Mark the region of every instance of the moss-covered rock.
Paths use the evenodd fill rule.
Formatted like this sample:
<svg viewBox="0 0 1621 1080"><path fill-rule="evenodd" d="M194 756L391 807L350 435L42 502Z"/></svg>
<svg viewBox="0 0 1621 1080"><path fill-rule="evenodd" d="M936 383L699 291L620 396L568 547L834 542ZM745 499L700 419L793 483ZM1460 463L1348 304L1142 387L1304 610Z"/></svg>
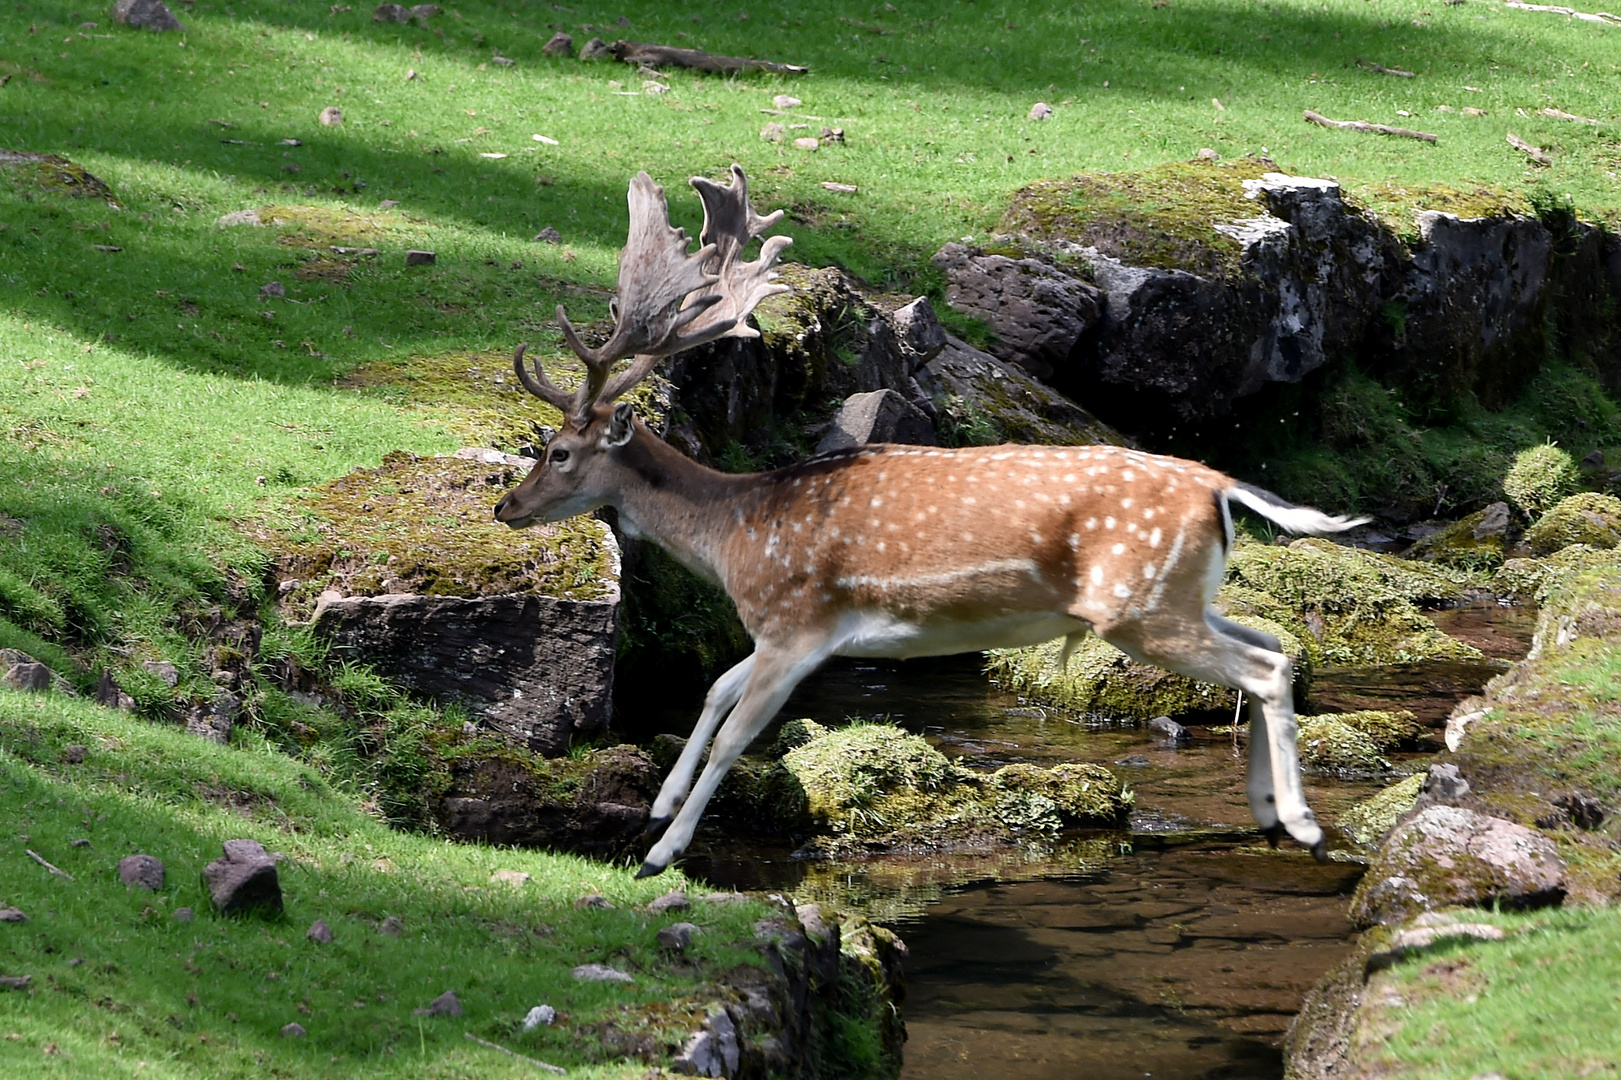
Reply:
<svg viewBox="0 0 1621 1080"><path fill-rule="evenodd" d="M1499 519L1508 513L1506 504L1498 503L1460 519L1417 541L1402 554L1404 559L1436 563L1468 573L1496 570L1503 563L1508 536L1505 528L1498 528Z"/></svg>
<svg viewBox="0 0 1621 1080"><path fill-rule="evenodd" d="M1235 693L1227 688L1196 681L1135 660L1101 639L1090 636L1077 647L1065 668L1058 666L1063 644L1062 639L1027 648L994 650L987 654L988 672L995 685L1035 703L1112 720L1146 721L1160 715L1176 716L1233 710Z"/></svg>
<svg viewBox="0 0 1621 1080"><path fill-rule="evenodd" d="M116 208L121 205L108 185L76 163L60 155L0 150L0 177L25 194L40 190L73 197L98 199Z"/></svg>
<svg viewBox="0 0 1621 1080"><path fill-rule="evenodd" d="M1547 555L1574 544L1582 544L1594 549L1611 549L1621 544L1621 500L1609 494L1586 492L1562 498L1525 532L1525 541L1534 555Z"/></svg>
<svg viewBox="0 0 1621 1080"><path fill-rule="evenodd" d="M1410 743L1420 735L1422 730L1414 714L1406 710L1361 710L1346 713L1332 714L1332 718L1360 732L1369 738L1379 751L1386 752Z"/></svg>
<svg viewBox="0 0 1621 1080"><path fill-rule="evenodd" d="M1456 571L1306 537L1284 547L1251 543L1237 545L1229 562L1229 582L1267 594L1299 614L1320 645L1325 666L1366 666L1437 659L1480 660L1480 651L1441 632L1420 612L1418 604L1442 604L1464 598L1469 577Z"/></svg>
<svg viewBox="0 0 1621 1080"><path fill-rule="evenodd" d="M1510 500L1528 517L1534 519L1544 514L1562 499L1576 492L1580 486L1580 474L1570 454L1552 443L1529 448L1517 454L1503 481L1503 487Z"/></svg>
<svg viewBox="0 0 1621 1080"><path fill-rule="evenodd" d="M1365 847L1376 847L1395 826L1400 817L1412 808L1426 776L1422 772L1396 782L1373 796L1356 804L1340 817L1338 825L1353 841Z"/></svg>
<svg viewBox="0 0 1621 1080"><path fill-rule="evenodd" d="M1367 733L1347 723L1339 715L1301 716L1298 722L1298 749L1303 768L1329 773L1355 775L1387 772L1391 766L1380 754L1378 745Z"/></svg>
<svg viewBox="0 0 1621 1080"><path fill-rule="evenodd" d="M1605 574L1621 569L1621 549L1590 547L1584 544L1573 544L1542 558L1516 558L1507 560L1490 580L1490 589L1500 595L1533 599L1539 605L1547 602L1551 593L1564 583L1581 575L1594 573Z"/></svg>
<svg viewBox="0 0 1621 1080"><path fill-rule="evenodd" d="M1103 767L1084 764L1061 765L1052 769L1016 764L987 776L954 765L923 739L889 725L857 722L836 730L804 730L812 737L787 752L780 762L764 768L755 789L757 813L801 818L821 833L805 850L823 856L889 850L923 850L1004 845L1031 834L1048 834L1076 826L1116 826L1123 822L1133 799L1123 784ZM802 798L802 815L793 802Z"/></svg>

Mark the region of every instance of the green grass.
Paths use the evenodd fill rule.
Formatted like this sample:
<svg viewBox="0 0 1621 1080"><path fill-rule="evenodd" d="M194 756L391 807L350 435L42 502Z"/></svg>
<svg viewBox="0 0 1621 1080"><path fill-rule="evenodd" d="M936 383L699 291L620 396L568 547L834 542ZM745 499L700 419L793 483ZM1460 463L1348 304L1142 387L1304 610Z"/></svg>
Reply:
<svg viewBox="0 0 1621 1080"><path fill-rule="evenodd" d="M1521 1080L1560 1080L1580 1076L1615 1076L1621 1058L1621 974L1615 959L1621 952L1621 910L1591 909L1528 914L1469 913L1469 919L1497 924L1510 934L1501 944L1469 941L1437 944L1376 978L1366 993L1372 1015L1362 1029L1376 1040L1358 1059L1382 1076L1435 1080L1496 1074Z"/></svg>
<svg viewBox="0 0 1621 1080"><path fill-rule="evenodd" d="M313 772L262 746L215 747L179 733L66 700L0 692L0 903L18 906L31 917L27 924L0 924L0 974L34 976L28 992L0 992L0 1075L225 1079L263 1075L492 1078L534 1075L531 1068L465 1041L463 1031L569 1067L584 1077L639 1076L646 1066L626 1064L592 1025L651 1016L658 1038L680 1038L686 1000L726 968L759 961L750 928L759 906L699 905L684 914L652 918L629 909L683 883L679 875L635 883L626 869L571 857L453 845L392 831ZM288 856L281 873L288 914L281 922L212 916L199 873L225 839L246 836ZM135 850L167 862L167 886L158 894L126 891L114 874L117 859ZM705 926L684 964L673 964L653 943L657 927L682 917ZM632 986L576 982L568 971L584 962L606 962L636 975ZM411 1011L453 988L467 1011L463 1018L418 1020ZM564 1017L555 1027L524 1036L517 1025L529 1007L545 1001ZM324 948L305 941L304 930L318 917L332 926L336 941ZM572 899L599 889L618 909L576 911ZM496 868L529 872L533 880L518 888L489 881ZM73 742L91 748L83 765L63 765L62 749ZM33 848L75 879L53 877L23 853ZM376 925L392 914L405 923L402 937L380 936ZM279 1028L295 1020L309 1031L304 1040L283 1039ZM191 924L170 917L182 905L199 913Z"/></svg>

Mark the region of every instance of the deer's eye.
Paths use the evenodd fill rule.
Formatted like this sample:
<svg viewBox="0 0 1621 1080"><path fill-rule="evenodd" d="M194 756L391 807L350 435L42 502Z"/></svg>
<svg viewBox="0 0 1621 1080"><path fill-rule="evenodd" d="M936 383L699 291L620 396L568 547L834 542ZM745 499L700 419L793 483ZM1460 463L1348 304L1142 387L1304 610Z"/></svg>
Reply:
<svg viewBox="0 0 1621 1080"><path fill-rule="evenodd" d="M567 461L569 457L569 451L562 448L558 448L553 450L549 457L549 461L554 464L561 464Z"/></svg>

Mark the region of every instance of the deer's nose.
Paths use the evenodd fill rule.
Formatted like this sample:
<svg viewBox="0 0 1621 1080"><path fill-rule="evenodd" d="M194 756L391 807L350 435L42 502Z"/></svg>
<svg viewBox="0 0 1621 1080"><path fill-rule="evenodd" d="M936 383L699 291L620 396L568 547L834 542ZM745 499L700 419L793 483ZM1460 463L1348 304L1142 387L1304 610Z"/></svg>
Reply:
<svg viewBox="0 0 1621 1080"><path fill-rule="evenodd" d="M504 496L494 505L493 512L494 519L498 521L502 520L502 513L509 500L510 496Z"/></svg>

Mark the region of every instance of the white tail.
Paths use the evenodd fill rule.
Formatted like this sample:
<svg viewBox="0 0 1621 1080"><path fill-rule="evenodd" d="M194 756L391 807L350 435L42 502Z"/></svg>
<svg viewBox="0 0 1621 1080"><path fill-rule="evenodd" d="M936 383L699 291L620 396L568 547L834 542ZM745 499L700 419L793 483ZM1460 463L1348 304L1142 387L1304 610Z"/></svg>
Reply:
<svg viewBox="0 0 1621 1080"><path fill-rule="evenodd" d="M692 737L653 804L651 829L665 828L640 873L657 874L684 850L721 778L803 679L831 655L906 657L1024 646L1064 636L1067 649L1094 632L1138 660L1241 690L1252 701L1248 796L1254 816L1274 843L1285 831L1324 857L1324 837L1303 797L1296 750L1291 667L1277 640L1210 611L1232 542L1231 499L1296 532L1331 533L1357 523L1294 506L1197 463L1115 447L1007 446L948 450L878 444L830 454L771 473L730 476L696 465L658 438L616 397L649 373L658 357L723 334L751 334L744 321L758 299L782 287L770 283L780 238L765 239L757 262L743 263L742 252L772 222L749 207L742 172L734 166L730 187L694 180L706 207L703 248L689 255L682 232L667 227L662 192L643 173L631 185L631 239L622 257L615 329L607 346L589 350L561 319L567 341L587 366L587 378L573 395L558 388L518 350L514 366L527 389L564 409L565 422L528 478L495 506L496 518L516 528L614 505L623 529L658 542L689 567L726 587L757 649L713 684ZM631 368L609 380L614 360L632 356ZM692 781L706 747L710 752L701 776Z"/></svg>

